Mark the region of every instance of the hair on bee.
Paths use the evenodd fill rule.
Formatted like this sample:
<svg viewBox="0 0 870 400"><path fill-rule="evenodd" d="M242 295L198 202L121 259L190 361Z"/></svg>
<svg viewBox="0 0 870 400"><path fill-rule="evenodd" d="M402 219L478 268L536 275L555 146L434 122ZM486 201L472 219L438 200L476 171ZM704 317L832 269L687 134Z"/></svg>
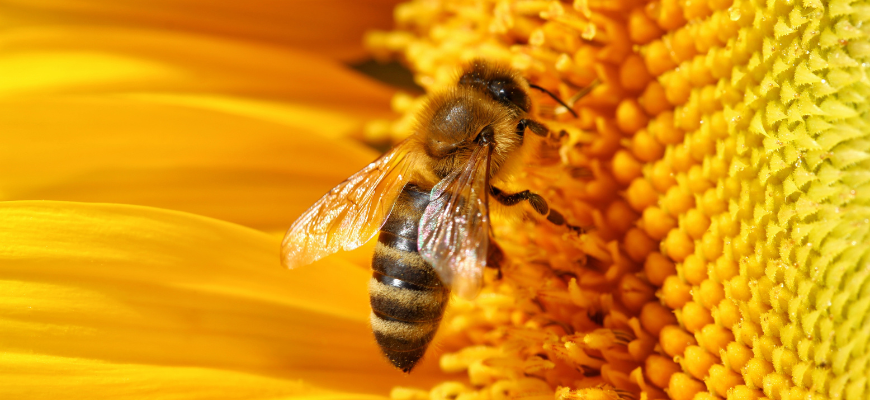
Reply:
<svg viewBox="0 0 870 400"><path fill-rule="evenodd" d="M535 212L551 223L568 226L562 214L548 206L543 197L527 190L509 192L499 185L509 183L511 169L522 163L520 155L526 131L541 136L549 135L547 127L533 118L530 91L534 87L516 70L500 64L475 59L465 67L452 87L430 95L419 114L413 135L327 193L293 223L282 242L282 262L289 268L305 265L337 251L356 248L377 235L377 243L372 260L372 277L369 283L372 329L378 345L393 365L405 372L410 372L423 356L436 333L451 294L473 299L481 287L484 267L500 264L503 254L491 237L489 209L491 200L508 209L527 202Z"/></svg>

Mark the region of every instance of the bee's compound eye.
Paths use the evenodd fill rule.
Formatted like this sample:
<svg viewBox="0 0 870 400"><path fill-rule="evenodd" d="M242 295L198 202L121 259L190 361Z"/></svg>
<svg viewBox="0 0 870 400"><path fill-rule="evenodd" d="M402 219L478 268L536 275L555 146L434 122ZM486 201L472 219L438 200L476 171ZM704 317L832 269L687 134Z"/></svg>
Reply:
<svg viewBox="0 0 870 400"><path fill-rule="evenodd" d="M495 99L502 103L509 105L515 105L524 111L529 111L529 100L524 91L511 82L503 80L492 80L488 85L489 90Z"/></svg>
<svg viewBox="0 0 870 400"><path fill-rule="evenodd" d="M510 101L508 90L506 90L507 82L499 80L494 80L489 83L489 88L490 92L494 95L496 99L503 101L505 100Z"/></svg>

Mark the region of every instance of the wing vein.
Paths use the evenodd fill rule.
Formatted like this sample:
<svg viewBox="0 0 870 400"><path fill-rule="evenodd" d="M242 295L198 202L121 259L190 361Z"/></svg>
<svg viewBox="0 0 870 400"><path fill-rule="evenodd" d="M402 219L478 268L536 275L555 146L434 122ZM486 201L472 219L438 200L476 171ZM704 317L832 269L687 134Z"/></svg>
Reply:
<svg viewBox="0 0 870 400"><path fill-rule="evenodd" d="M489 221L487 204L488 184L487 173L490 156L490 146L480 146L474 150L467 163L453 172L435 186L430 196L430 203L420 221L418 248L422 257L432 265L444 283L448 285L459 295L466 298L473 298L481 286L483 269L485 265L489 238Z"/></svg>
<svg viewBox="0 0 870 400"><path fill-rule="evenodd" d="M357 247L369 240L375 235L389 216L394 202L410 178L409 172L416 161L411 141L406 140L328 192L294 222L286 234L282 243L282 262L289 268L307 264L340 250L349 250Z"/></svg>

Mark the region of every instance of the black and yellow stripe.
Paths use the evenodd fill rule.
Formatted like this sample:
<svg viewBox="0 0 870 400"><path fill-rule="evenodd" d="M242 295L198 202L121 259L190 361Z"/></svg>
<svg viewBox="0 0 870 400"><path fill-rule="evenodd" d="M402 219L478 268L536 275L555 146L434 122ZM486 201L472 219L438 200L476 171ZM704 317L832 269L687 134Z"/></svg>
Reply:
<svg viewBox="0 0 870 400"><path fill-rule="evenodd" d="M373 274L369 287L372 310L371 323L376 340L386 357L398 368L408 373L422 357L437 331L449 297L449 289L443 284L434 270L417 252L417 236L419 221L429 201L429 193L409 184L399 196L387 221L381 229L372 262Z"/></svg>

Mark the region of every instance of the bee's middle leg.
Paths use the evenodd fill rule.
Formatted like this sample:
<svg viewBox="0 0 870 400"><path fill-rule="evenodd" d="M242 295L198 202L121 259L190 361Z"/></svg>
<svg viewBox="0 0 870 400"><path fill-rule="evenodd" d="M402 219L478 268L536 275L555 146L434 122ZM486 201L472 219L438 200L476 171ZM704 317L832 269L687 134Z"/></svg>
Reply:
<svg viewBox="0 0 870 400"><path fill-rule="evenodd" d="M565 225L570 229L579 233L584 233L584 228L567 224L562 214L556 210L549 207L546 201L543 197L528 190L512 194L509 194L493 186L491 192L492 197L502 204L508 206L512 206L524 201L528 201L535 211L541 215L546 217L547 220L556 225Z"/></svg>

